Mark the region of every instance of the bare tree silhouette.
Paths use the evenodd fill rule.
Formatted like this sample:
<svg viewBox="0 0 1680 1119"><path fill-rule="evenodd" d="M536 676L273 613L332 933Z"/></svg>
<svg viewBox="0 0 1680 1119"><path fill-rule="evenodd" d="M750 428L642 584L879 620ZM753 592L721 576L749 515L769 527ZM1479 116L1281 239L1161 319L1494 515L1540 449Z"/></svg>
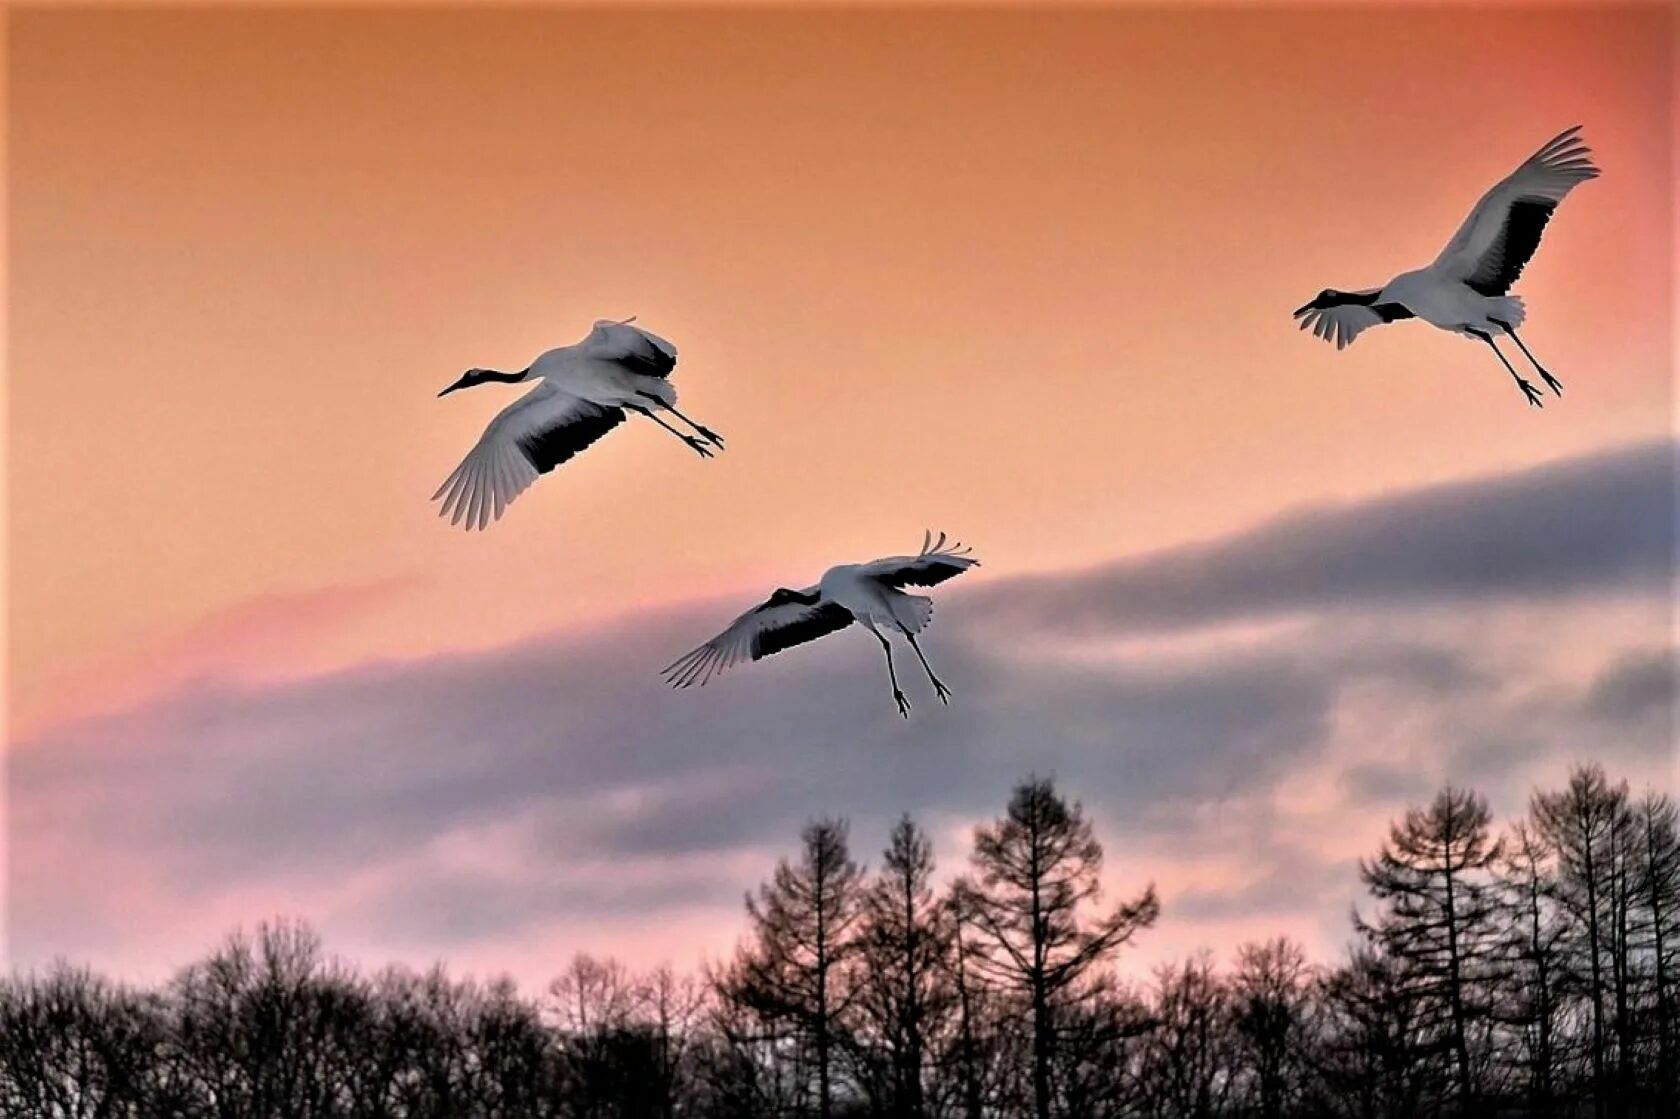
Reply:
<svg viewBox="0 0 1680 1119"><path fill-rule="evenodd" d="M1030 778L1014 789L1005 816L975 832L974 879L964 885L965 907L985 947L972 958L983 973L1028 999L1032 1033L1033 1114L1039 1119L1052 1115L1052 1081L1058 1003L1088 972L1107 959L1139 931L1151 925L1160 911L1153 887L1095 920L1085 912L1099 898L1102 850L1080 805L1064 802L1049 780Z"/></svg>
<svg viewBox="0 0 1680 1119"><path fill-rule="evenodd" d="M1260 1119L1276 1119L1301 1107L1308 1070L1304 1060L1310 1044L1313 972L1301 947L1290 939L1279 937L1260 944L1244 944L1238 951L1236 971L1231 981L1231 1008L1237 1066L1248 1076Z"/></svg>
<svg viewBox="0 0 1680 1119"><path fill-rule="evenodd" d="M1644 883L1650 915L1651 1001L1653 1005L1658 1048L1653 1079L1658 1113L1673 1114L1680 1102L1677 1080L1677 1057L1676 1018L1680 1011L1680 992L1676 987L1680 971L1680 930L1675 926L1680 919L1680 813L1670 797L1650 791L1639 805L1639 824L1644 844L1646 878Z"/></svg>
<svg viewBox="0 0 1680 1119"><path fill-rule="evenodd" d="M879 1052L889 1072L881 1103L888 1114L905 1119L926 1119L924 1075L929 1057L942 1047L955 1004L955 993L950 982L954 940L951 913L938 899L933 886L934 862L931 842L907 814L893 827L880 871L864 893L853 984L866 1050Z"/></svg>
<svg viewBox="0 0 1680 1119"><path fill-rule="evenodd" d="M1592 1032L1590 1045L1595 1115L1603 1116L1612 1096L1607 1076L1606 1002L1611 985L1606 975L1606 960L1615 950L1613 891L1620 835L1628 828L1627 786L1610 784L1601 766L1593 765L1575 769L1565 790L1536 794L1531 809L1537 828L1556 852L1557 866L1553 895L1559 900L1575 941L1569 956L1576 982L1584 982L1589 993Z"/></svg>
<svg viewBox="0 0 1680 1119"><path fill-rule="evenodd" d="M848 962L860 945L855 929L862 909L863 871L849 856L845 821L821 819L805 827L800 862L780 862L771 880L746 902L753 933L752 943L741 950L730 980L739 999L772 1019L792 1023L800 1040L808 1044L820 1119L833 1115L835 1057L856 992L845 982Z"/></svg>
<svg viewBox="0 0 1680 1119"><path fill-rule="evenodd" d="M1448 786L1424 809L1411 809L1393 828L1375 860L1361 862L1360 873L1368 889L1384 909L1370 924L1356 918L1356 926L1391 956L1408 964L1404 972L1418 1012L1439 1033L1437 1044L1451 1053L1460 1109L1473 1109L1489 1052L1488 1024L1500 963L1500 916L1488 871L1501 855L1501 843L1491 834L1491 816L1485 800L1473 792Z"/></svg>

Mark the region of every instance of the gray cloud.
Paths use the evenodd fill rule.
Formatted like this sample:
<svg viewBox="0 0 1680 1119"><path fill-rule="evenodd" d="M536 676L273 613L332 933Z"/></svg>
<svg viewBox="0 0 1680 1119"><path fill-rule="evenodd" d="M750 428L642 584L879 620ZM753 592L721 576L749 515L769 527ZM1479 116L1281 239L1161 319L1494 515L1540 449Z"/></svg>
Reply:
<svg viewBox="0 0 1680 1119"><path fill-rule="evenodd" d="M1458 713L1442 734L1453 764L1451 779L1472 786L1505 791L1492 797L1495 809L1507 813L1522 811L1531 789L1509 786L1510 775L1541 768L1560 775L1570 767L1593 759L1618 772L1627 769L1654 774L1672 770L1676 757L1674 703L1676 698L1675 657L1680 651L1671 646L1622 649L1610 652L1586 688L1544 680L1527 680L1528 687L1504 704L1481 703Z"/></svg>
<svg viewBox="0 0 1680 1119"><path fill-rule="evenodd" d="M741 887L717 874L689 874L646 881L626 880L613 883L569 881L540 869L518 868L512 873L495 877L458 871L438 872L390 883L355 909L355 915L370 934L401 941L414 937L417 930L446 943L463 943L482 938L507 937L552 919L610 921L621 917L638 918L655 911L740 897Z"/></svg>
<svg viewBox="0 0 1680 1119"><path fill-rule="evenodd" d="M105 793L114 778L147 795L111 802L76 825L107 842L173 850L170 867L185 887L238 874L312 872L353 867L457 826L485 825L535 807L545 812L544 843L580 856L692 852L786 836L805 815L853 805L861 820L881 820L926 804L979 810L1002 800L1000 781L1032 768L1081 775L1084 794L1147 817L1184 800L1270 779L1292 756L1316 744L1335 691L1329 671L1308 669L1287 656L1240 653L1170 668L1139 664L1057 669L965 648L932 649L965 692L952 709L926 703L906 725L889 705L873 644L859 638L761 668L769 677L757 685L745 675L699 692L670 693L645 671L644 639L635 637L531 644L514 653L349 673L274 690L189 690L135 716L77 727L14 758L14 789ZM644 805L631 814L603 807L598 795L617 789L642 790ZM674 641L688 626L659 624Z"/></svg>
<svg viewBox="0 0 1680 1119"><path fill-rule="evenodd" d="M1680 672L1677 668L1675 649L1640 650L1626 654L1612 663L1595 679L1585 700L1585 707L1593 714L1613 722L1636 723L1651 719L1661 719L1672 725L1676 704L1680 697Z"/></svg>
<svg viewBox="0 0 1680 1119"><path fill-rule="evenodd" d="M1175 914L1200 921L1274 913L1322 909L1327 899L1340 899L1356 879L1357 866L1354 860L1325 859L1295 847L1255 853L1255 860L1263 866L1263 872L1238 887L1190 889L1163 897L1163 905Z"/></svg>
<svg viewBox="0 0 1680 1119"><path fill-rule="evenodd" d="M1387 804L1399 801L1417 803L1428 798L1435 790L1434 782L1427 776L1399 765L1379 763L1360 763L1350 767L1344 775L1344 783L1353 799L1362 803Z"/></svg>
<svg viewBox="0 0 1680 1119"><path fill-rule="evenodd" d="M1421 601L1511 599L1622 589L1659 593L1674 586L1679 502L1675 445L1665 440L1507 474L1450 483L1359 504L1316 508L1285 514L1248 531L1204 544L1117 562L1082 574L1023 577L997 584L988 590L989 621L1065 633L1176 628L1298 610L1359 609Z"/></svg>

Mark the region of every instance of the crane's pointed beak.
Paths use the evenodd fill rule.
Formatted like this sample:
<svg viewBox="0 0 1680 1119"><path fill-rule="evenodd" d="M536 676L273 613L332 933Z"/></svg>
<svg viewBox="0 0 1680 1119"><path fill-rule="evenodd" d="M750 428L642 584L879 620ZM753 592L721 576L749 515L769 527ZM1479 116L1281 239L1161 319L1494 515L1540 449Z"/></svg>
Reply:
<svg viewBox="0 0 1680 1119"><path fill-rule="evenodd" d="M467 387L468 383L467 379L464 375L463 377L439 392L437 397L441 397L462 388Z"/></svg>
<svg viewBox="0 0 1680 1119"><path fill-rule="evenodd" d="M1313 302L1309 301L1308 303L1298 308L1292 313L1292 317L1299 318L1306 313L1313 309Z"/></svg>

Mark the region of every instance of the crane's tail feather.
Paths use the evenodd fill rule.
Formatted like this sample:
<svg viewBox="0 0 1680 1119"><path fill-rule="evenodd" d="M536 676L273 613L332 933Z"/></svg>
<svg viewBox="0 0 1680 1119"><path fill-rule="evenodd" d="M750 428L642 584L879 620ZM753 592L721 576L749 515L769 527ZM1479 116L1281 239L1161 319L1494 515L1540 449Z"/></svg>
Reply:
<svg viewBox="0 0 1680 1119"><path fill-rule="evenodd" d="M905 633L912 634L920 633L931 621L933 610L933 603L931 598L921 595L898 594L891 597L890 601L894 620Z"/></svg>
<svg viewBox="0 0 1680 1119"><path fill-rule="evenodd" d="M1522 298L1515 296L1504 296L1491 299L1493 306L1489 317L1505 323L1514 328L1522 326L1526 316L1525 307Z"/></svg>

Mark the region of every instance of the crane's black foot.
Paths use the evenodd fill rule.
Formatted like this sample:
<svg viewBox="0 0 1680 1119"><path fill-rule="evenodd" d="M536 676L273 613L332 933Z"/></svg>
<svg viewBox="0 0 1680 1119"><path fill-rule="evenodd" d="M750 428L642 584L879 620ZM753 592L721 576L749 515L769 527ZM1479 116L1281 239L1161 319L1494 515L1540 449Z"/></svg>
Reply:
<svg viewBox="0 0 1680 1119"><path fill-rule="evenodd" d="M722 437L710 429L702 425L696 425L696 428L700 435L720 450L724 448L724 442Z"/></svg>
<svg viewBox="0 0 1680 1119"><path fill-rule="evenodd" d="M1543 407L1543 400L1541 395L1532 383L1519 377L1516 381L1530 404L1535 407Z"/></svg>
<svg viewBox="0 0 1680 1119"><path fill-rule="evenodd" d="M1562 383L1547 371L1537 367L1538 371L1546 384L1554 394L1560 397L1562 396Z"/></svg>
<svg viewBox="0 0 1680 1119"><path fill-rule="evenodd" d="M710 458L715 457L712 451L705 442L697 438L685 435L683 438L687 445L703 458Z"/></svg>
<svg viewBox="0 0 1680 1119"><path fill-rule="evenodd" d="M895 689L893 694L898 706L899 712L901 716L907 719L909 715L910 705L906 695L900 690Z"/></svg>
<svg viewBox="0 0 1680 1119"><path fill-rule="evenodd" d="M929 677L935 689L937 697L942 704L949 704L949 698L952 694L949 688L936 678Z"/></svg>

